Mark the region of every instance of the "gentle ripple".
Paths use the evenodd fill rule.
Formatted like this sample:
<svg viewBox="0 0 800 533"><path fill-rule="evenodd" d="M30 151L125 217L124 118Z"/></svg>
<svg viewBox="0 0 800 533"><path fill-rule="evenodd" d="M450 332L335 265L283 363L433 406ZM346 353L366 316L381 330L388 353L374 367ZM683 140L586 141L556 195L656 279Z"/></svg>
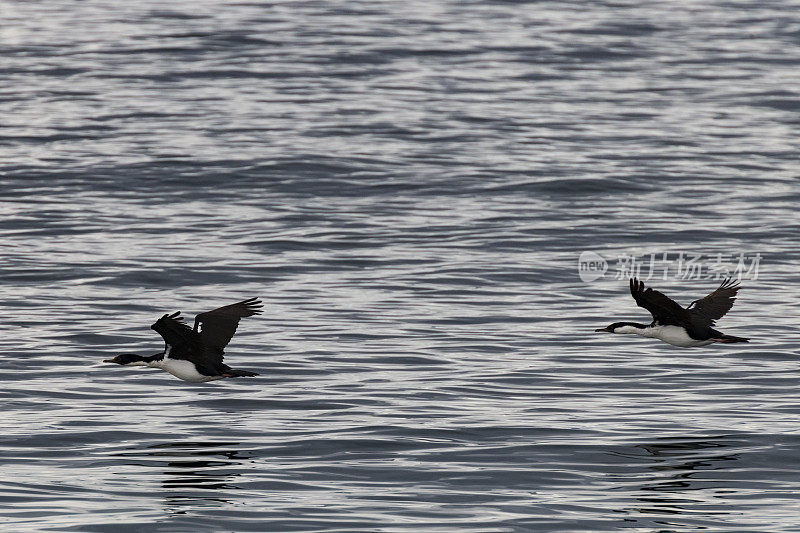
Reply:
<svg viewBox="0 0 800 533"><path fill-rule="evenodd" d="M796 2L262 2L1 2L0 244L1 346L4 358L1 504L8 531L504 531L800 532L800 436L797 399L798 229L797 145L800 15ZM759 278L745 280L740 300L719 328L754 340L752 344L682 350L649 341L592 334L610 321L647 318L631 301L624 279L581 283L575 265L584 249L612 258L624 253L763 254ZM181 309L187 316L254 294L266 301L265 315L244 321L228 352L231 365L260 372L260 378L192 385L150 369L125 369L100 363L114 352L157 350L160 340L148 327L160 313ZM714 281L651 280L684 304L711 289Z"/></svg>

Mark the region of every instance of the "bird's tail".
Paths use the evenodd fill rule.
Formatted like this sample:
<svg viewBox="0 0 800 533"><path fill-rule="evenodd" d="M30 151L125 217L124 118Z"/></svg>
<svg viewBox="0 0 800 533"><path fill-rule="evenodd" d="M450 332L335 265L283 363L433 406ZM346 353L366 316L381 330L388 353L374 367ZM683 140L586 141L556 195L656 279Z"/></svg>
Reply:
<svg viewBox="0 0 800 533"><path fill-rule="evenodd" d="M721 343L745 343L749 342L749 339L725 334L720 334L720 335L713 336L711 340Z"/></svg>

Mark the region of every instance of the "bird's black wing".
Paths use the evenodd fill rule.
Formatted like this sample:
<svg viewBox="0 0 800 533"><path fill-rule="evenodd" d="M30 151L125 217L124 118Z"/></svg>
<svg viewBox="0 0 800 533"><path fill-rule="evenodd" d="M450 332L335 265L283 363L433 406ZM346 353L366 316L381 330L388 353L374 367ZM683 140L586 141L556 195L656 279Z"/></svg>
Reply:
<svg viewBox="0 0 800 533"><path fill-rule="evenodd" d="M256 298L251 298L246 300L197 315L195 319L194 332L198 332L204 346L207 356L221 360L224 353L224 349L235 333L240 319L262 313L262 302Z"/></svg>
<svg viewBox="0 0 800 533"><path fill-rule="evenodd" d="M188 359L192 353L202 353L202 342L198 334L183 322L179 311L170 315L166 313L154 323L151 328L160 334L170 349L169 357L175 359Z"/></svg>
<svg viewBox="0 0 800 533"><path fill-rule="evenodd" d="M719 319L729 311L733 305L740 287L738 280L733 280L730 278L726 278L717 289L706 296L693 302L688 306L687 310L693 322L699 326L704 326L709 327L714 325L716 320Z"/></svg>
<svg viewBox="0 0 800 533"><path fill-rule="evenodd" d="M687 311L674 301L660 292L651 288L645 288L644 282L640 281L636 278L630 278L630 290L632 295L638 306L642 307L648 310L653 317L655 323L663 325L689 326L690 320Z"/></svg>

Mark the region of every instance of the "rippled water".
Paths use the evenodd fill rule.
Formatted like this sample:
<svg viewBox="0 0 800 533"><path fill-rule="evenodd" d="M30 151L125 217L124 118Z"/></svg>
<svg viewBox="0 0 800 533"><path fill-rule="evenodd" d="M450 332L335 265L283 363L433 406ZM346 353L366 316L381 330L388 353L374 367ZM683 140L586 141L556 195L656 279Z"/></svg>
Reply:
<svg viewBox="0 0 800 533"><path fill-rule="evenodd" d="M0 2L0 194L0 300L3 361L0 503L8 531L660 531L800 531L800 408L798 404L798 160L800 13L795 2L211 2ZM648 320L630 298L617 256L677 253L762 255L758 279L745 279L738 303L718 327L753 343L686 350L638 338L594 334L592 330L617 320ZM155 353L163 344L148 326L165 311L193 314L251 296L264 299L266 314L243 322L227 353L231 366L261 372L261 377L193 385L159 371L103 365L101 360L119 352ZM648 281L686 305L718 283L670 276ZM587 249L609 260L607 276L591 283L578 278L577 259Z"/></svg>

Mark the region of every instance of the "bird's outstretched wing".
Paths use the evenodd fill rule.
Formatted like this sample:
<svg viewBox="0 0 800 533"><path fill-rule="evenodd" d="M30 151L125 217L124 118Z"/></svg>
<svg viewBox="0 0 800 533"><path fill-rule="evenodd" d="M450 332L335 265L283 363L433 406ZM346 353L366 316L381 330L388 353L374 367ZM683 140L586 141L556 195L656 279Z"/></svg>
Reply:
<svg viewBox="0 0 800 533"><path fill-rule="evenodd" d="M192 329L183 322L179 311L172 314L165 314L154 323L151 328L160 334L170 349L169 357L177 359L181 359L195 351L201 348L200 338Z"/></svg>
<svg viewBox="0 0 800 533"><path fill-rule="evenodd" d="M644 282L640 281L636 278L630 278L630 290L632 295L638 306L642 307L648 310L657 324L665 325L688 326L690 321L687 311L674 301L660 292L651 288L645 288Z"/></svg>
<svg viewBox="0 0 800 533"><path fill-rule="evenodd" d="M235 333L240 319L262 313L263 304L256 298L252 298L197 315L194 324L194 332L198 333L205 348L206 354L210 357L219 357L220 362L225 348Z"/></svg>
<svg viewBox="0 0 800 533"><path fill-rule="evenodd" d="M688 306L687 310L691 317L693 322L699 325L713 326L718 318L719 319L729 311L733 305L740 287L738 280L733 280L727 277L718 288L703 298L694 301Z"/></svg>

